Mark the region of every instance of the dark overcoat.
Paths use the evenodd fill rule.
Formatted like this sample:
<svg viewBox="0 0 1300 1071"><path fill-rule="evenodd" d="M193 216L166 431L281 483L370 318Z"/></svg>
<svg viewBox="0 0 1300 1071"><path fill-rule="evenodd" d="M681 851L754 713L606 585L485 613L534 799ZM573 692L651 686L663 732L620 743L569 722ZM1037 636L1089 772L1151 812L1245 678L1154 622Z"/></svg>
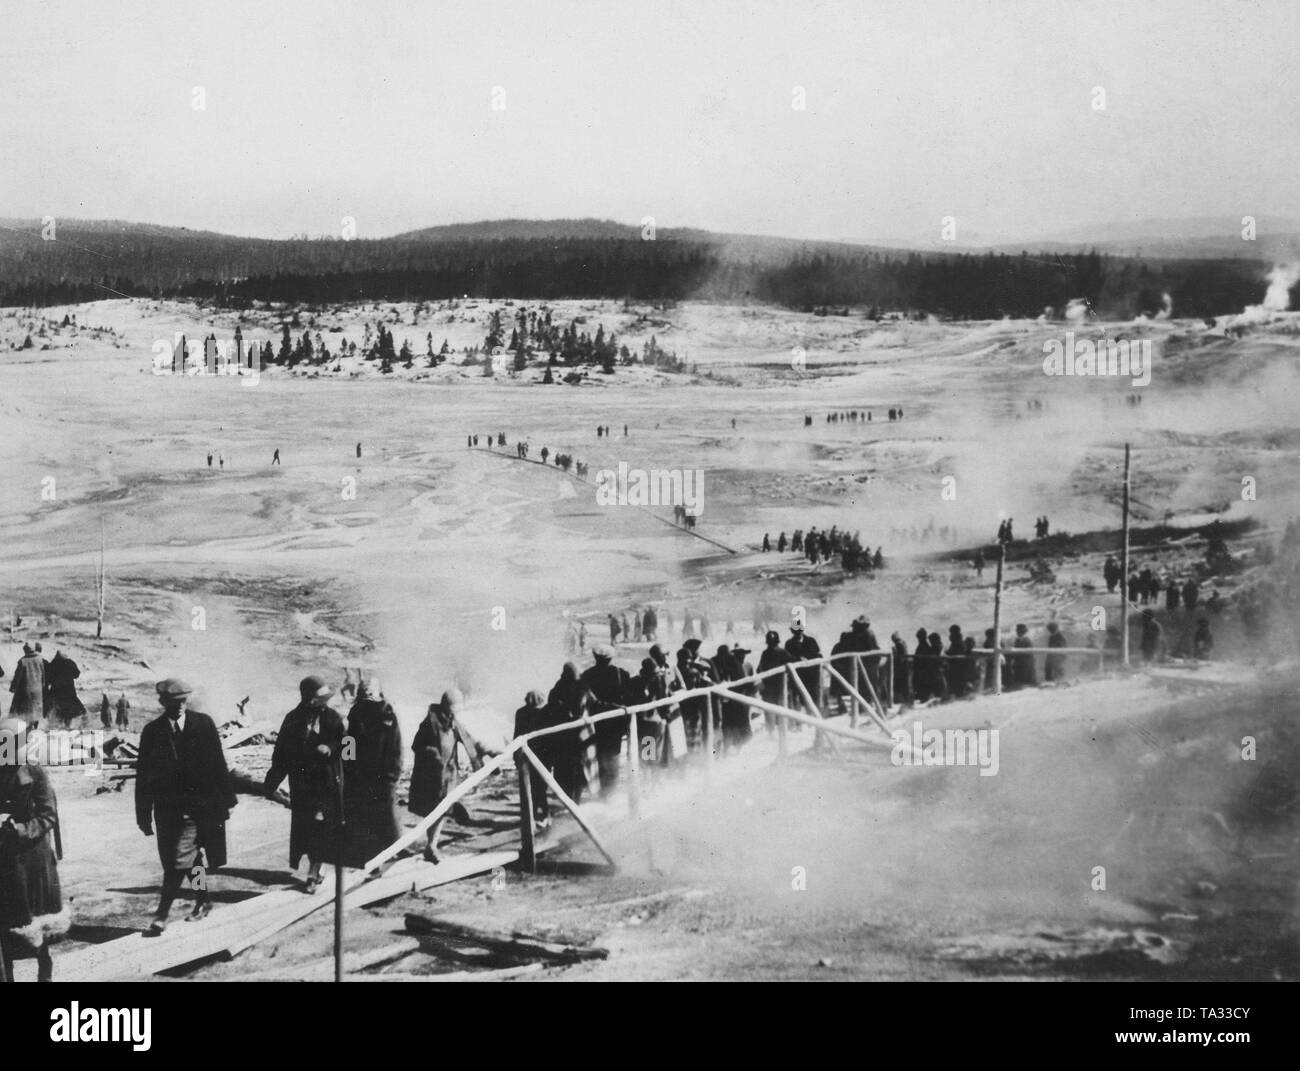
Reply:
<svg viewBox="0 0 1300 1071"><path fill-rule="evenodd" d="M45 681L47 693L47 715L69 722L85 715L86 710L76 690L75 681L80 677L80 670L76 662L59 651L46 666Z"/></svg>
<svg viewBox="0 0 1300 1071"><path fill-rule="evenodd" d="M401 730L393 707L387 701L364 699L354 704L349 713L347 731L353 747L344 749L344 789L350 860L354 865L364 863L397 840L402 832L396 806L396 787L402 772L403 762Z"/></svg>
<svg viewBox="0 0 1300 1071"><path fill-rule="evenodd" d="M56 862L59 846L57 800L46 771L37 764L0 765L0 814L10 814L10 822L0 830L0 929L11 930L30 926L35 918L61 913L63 904Z"/></svg>
<svg viewBox="0 0 1300 1071"><path fill-rule="evenodd" d="M288 778L291 816L290 843L290 865L296 868L304 854L314 862L332 860L335 854L333 847L340 817L338 767L344 733L342 716L331 707L313 708L305 701L288 713L283 720L273 751L271 767L265 778L264 789L269 796ZM329 749L327 755L319 753L321 745Z"/></svg>
<svg viewBox="0 0 1300 1071"><path fill-rule="evenodd" d="M137 823L143 825L155 817L159 855L165 869L172 867L177 847L163 831L180 828L182 816L192 816L198 827L198 846L203 850L207 868L213 870L227 863L225 824L237 800L232 787L220 738L215 724L209 716L197 711L186 711L183 732L175 734L165 714L147 723L141 732L136 769L136 791L135 800Z"/></svg>
<svg viewBox="0 0 1300 1071"><path fill-rule="evenodd" d="M15 668L9 689L13 696L10 712L14 716L38 719L44 716L45 670L44 660L37 654L30 654L20 659Z"/></svg>

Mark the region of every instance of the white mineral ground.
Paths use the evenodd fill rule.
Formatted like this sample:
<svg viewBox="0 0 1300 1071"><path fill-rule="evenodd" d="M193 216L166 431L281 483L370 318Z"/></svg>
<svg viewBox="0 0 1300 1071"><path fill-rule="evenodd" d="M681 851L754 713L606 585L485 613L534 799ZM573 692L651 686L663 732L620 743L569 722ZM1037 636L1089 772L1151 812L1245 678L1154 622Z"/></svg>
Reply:
<svg viewBox="0 0 1300 1071"><path fill-rule="evenodd" d="M957 325L889 323L690 303L638 322L617 303L553 302L556 323L584 315L638 351L651 334L696 366L692 375L624 367L579 386L540 386L541 366L488 381L476 366L394 371L346 360L338 375L270 371L253 387L230 378L172 378L150 375L155 339L231 337L238 315L179 303L120 300L44 311L48 331L22 310L0 310L1 614L24 622L0 637L0 663L10 674L25 638L68 650L83 668L79 689L95 721L101 691L132 698L135 727L154 712L152 680L189 678L220 721L247 695L250 716L275 723L294 704L300 676L360 666L382 677L408 742L426 704L455 682L468 692L470 727L499 745L527 688L549 688L563 660L564 611L585 617L593 642L605 639L604 614L653 602L708 612L718 644L729 620L751 648L753 604L770 601L781 621L800 603L825 651L856 613L867 612L879 637L958 624L979 637L992 620L992 568L978 581L956 551L988 540L1005 514L1023 539L1042 513L1058 533L1117 530L1123 442L1134 444L1135 525L1255 518L1262 527L1229 547L1246 558L1300 510L1300 335L1286 318L1231 340L1188 321L1104 325L1110 336L1154 339L1157 361L1139 407L1128 380L1044 377L1042 342L1064 328L1018 321ZM871 978L1076 977L1297 978L1296 607L1271 622L1272 647L1246 644L1233 601L1250 570L1223 579L1215 664L1098 681L1073 674L1066 686L921 710L926 726L993 726L1001 731L1000 772L890 766L888 752L849 751L848 761L769 763L764 743L714 783L675 784L637 824L619 803L595 810L623 869L617 876L577 872L597 855L579 843L537 877L477 878L349 917L349 948L386 944L412 906L473 925L528 929L608 946L611 958L532 978ZM127 932L147 922L159 877L154 845L135 830L129 791L96 793L106 780L57 773L66 848L62 874L85 941ZM740 550L735 557L631 508L598 506L593 487L512 458L519 436L601 467L703 470L702 533ZM1103 545L1048 554L1056 582L1031 586L1024 561L1009 566L1003 624L1059 622L1073 644L1085 641L1094 604L1119 612L1099 581ZM333 349L384 314L399 346L482 344L490 303L470 302L413 317L412 305L344 306L303 319ZM234 900L286 883L288 812L245 795L230 822L231 869L216 880L219 899ZM885 548L886 571L858 578L756 548L762 534L835 524ZM328 953L327 911L225 964L206 965L191 976L238 979ZM448 828L453 852L509 826L513 774L476 799L477 826ZM1185 571L1204 546L1171 542L1136 563ZM102 642L93 637L101 520L107 541L107 618ZM278 340L278 314L246 313L244 336ZM502 430L508 448L466 450L465 435ZM872 423L827 425L827 410L871 409ZM949 543L911 538L930 523L953 530ZM237 753L253 774L266 767L265 747ZM645 645L620 647L619 660L634 671ZM1258 760L1240 760L1242 737L1258 740ZM1256 480L1257 500L1241 500L1242 477ZM1094 867L1106 867L1106 891L1094 891ZM30 330L37 349L11 350ZM71 310L81 327L54 327Z"/></svg>

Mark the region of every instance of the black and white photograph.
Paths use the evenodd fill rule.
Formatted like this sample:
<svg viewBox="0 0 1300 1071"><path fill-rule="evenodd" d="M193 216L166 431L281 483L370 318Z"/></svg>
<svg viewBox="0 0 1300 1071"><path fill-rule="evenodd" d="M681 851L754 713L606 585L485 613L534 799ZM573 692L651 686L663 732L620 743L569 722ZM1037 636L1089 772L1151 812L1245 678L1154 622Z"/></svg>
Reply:
<svg viewBox="0 0 1300 1071"><path fill-rule="evenodd" d="M0 979L16 983L489 982L979 982L1160 983L1098 1028L1113 1049L1154 1042L1248 1046L1257 1021L1245 985L1300 981L1300 614L1300 8L1286 0L859 0L551 0L93 4L5 4L0 95ZM144 1041L141 1023L98 1012L88 996L49 1026L51 1042Z"/></svg>

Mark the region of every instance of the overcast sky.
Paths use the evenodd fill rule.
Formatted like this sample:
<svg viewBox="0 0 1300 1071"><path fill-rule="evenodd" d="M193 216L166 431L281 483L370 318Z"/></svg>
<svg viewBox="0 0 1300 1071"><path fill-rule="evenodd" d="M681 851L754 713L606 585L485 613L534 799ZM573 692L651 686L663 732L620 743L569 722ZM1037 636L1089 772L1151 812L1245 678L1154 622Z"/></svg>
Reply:
<svg viewBox="0 0 1300 1071"><path fill-rule="evenodd" d="M117 218L272 237L338 233L342 216L353 216L361 238L441 223L511 217L594 217L796 237L929 240L952 215L961 240L997 241L1042 236L1101 221L1198 216L1298 217L1300 6L1290 0L1083 3L916 0L853 3L577 0L334 3L329 0L143 4L6 3L0 58L0 216ZM504 110L493 110L493 87L504 88ZM793 108L795 86L806 93L806 109ZM1105 111L1092 107L1097 86L1105 91ZM194 88L202 87L207 108L196 111Z"/></svg>

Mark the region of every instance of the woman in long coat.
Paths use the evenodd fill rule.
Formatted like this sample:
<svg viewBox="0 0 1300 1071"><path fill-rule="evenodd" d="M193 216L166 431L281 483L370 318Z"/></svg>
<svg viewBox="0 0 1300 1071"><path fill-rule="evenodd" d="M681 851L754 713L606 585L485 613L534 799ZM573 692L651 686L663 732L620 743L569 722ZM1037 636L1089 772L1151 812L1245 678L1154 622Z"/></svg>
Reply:
<svg viewBox="0 0 1300 1071"><path fill-rule="evenodd" d="M10 710L12 716L25 718L28 724L38 723L44 715L45 693L46 689L44 661L29 644L23 644L24 655L16 665L9 689L13 697Z"/></svg>
<svg viewBox="0 0 1300 1071"><path fill-rule="evenodd" d="M304 891L314 892L321 882L321 868L325 859L337 860L339 856L337 841L340 816L339 805L338 764L344 732L342 716L326 704L333 693L319 677L311 676L300 682L301 703L285 716L275 743L271 767L266 776L264 790L270 797L287 776L289 783L291 818L290 841L290 865L296 870L303 856L308 857L309 869Z"/></svg>
<svg viewBox="0 0 1300 1071"><path fill-rule="evenodd" d="M395 711L385 698L379 681L370 677L357 685L356 700L349 713L346 733L354 745L345 754L344 789L348 836L349 865L361 865L397 840L402 832L396 804L396 791L403 767L401 731Z"/></svg>
<svg viewBox="0 0 1300 1071"><path fill-rule="evenodd" d="M414 759L408 807L416 816L424 817L432 813L459 782L459 769L456 759L456 747L458 743L466 749L474 769L479 769L485 757L497 754L475 739L461 723L457 715L464 699L458 689L451 689L444 693L439 703L430 704L425 719L421 722L412 745ZM439 819L426 831L427 843L424 855L427 861L438 863L437 840L443 819Z"/></svg>
<svg viewBox="0 0 1300 1071"><path fill-rule="evenodd" d="M584 791L589 783L588 766L595 762L594 741L594 728L588 727L558 734L552 755L556 780L564 791L576 802L580 802ZM549 692L547 704L548 712L553 724L582 720L583 714L583 697L585 689L580 680L575 662L567 662L563 665L561 676Z"/></svg>
<svg viewBox="0 0 1300 1071"><path fill-rule="evenodd" d="M17 762L11 760L0 765L0 959L0 978L12 979L12 960L36 955L39 981L52 981L52 961L48 945L70 929L71 912L64 907L57 869L60 843L56 797L45 770L22 755ZM27 722L17 719L0 722L0 730L21 741Z"/></svg>
<svg viewBox="0 0 1300 1071"><path fill-rule="evenodd" d="M554 722L541 690L532 689L526 695L524 705L515 712L514 738L542 729L549 728ZM535 821L544 825L549 823L549 809L547 795L547 786L540 773L530 765L530 777ZM529 744L530 749L542 764L554 774L556 735L539 738Z"/></svg>

